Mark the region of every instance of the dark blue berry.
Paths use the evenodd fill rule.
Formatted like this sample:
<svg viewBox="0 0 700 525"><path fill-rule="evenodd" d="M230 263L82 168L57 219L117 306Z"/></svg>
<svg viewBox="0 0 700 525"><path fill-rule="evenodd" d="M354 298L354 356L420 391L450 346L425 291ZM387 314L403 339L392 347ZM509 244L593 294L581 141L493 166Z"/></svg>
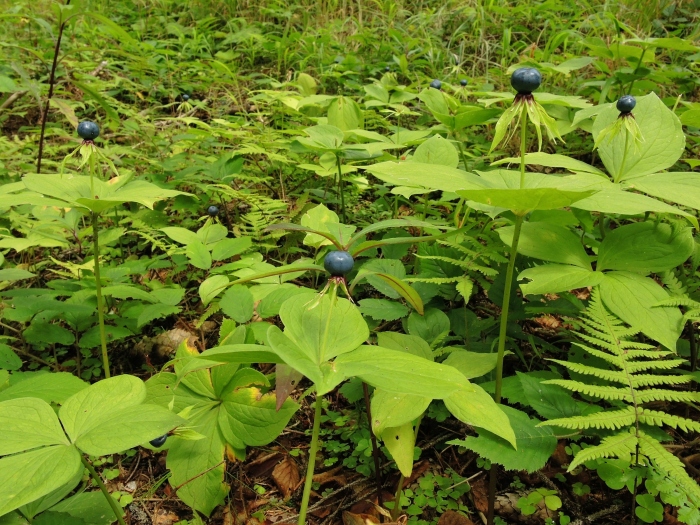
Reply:
<svg viewBox="0 0 700 525"><path fill-rule="evenodd" d="M460 81L460 85L463 87L467 86L468 82L467 79L461 79Z"/></svg>
<svg viewBox="0 0 700 525"><path fill-rule="evenodd" d="M519 94L530 94L540 86L542 79L541 73L537 69L526 67L524 68L520 68L514 71L511 77L511 85Z"/></svg>
<svg viewBox="0 0 700 525"><path fill-rule="evenodd" d="M390 72L391 71L391 67L387 65L385 68L386 73L387 72Z"/></svg>
<svg viewBox="0 0 700 525"><path fill-rule="evenodd" d="M85 140L93 140L99 136L100 130L99 126L95 123L91 121L84 121L80 122L77 128L77 132L80 137Z"/></svg>
<svg viewBox="0 0 700 525"><path fill-rule="evenodd" d="M190 96L187 94L183 94L182 97L184 101L186 101L190 99Z"/></svg>
<svg viewBox="0 0 700 525"><path fill-rule="evenodd" d="M162 447L165 443L169 435L165 434L150 441L149 444L155 448L158 448Z"/></svg>
<svg viewBox="0 0 700 525"><path fill-rule="evenodd" d="M635 108L636 104L636 100L634 96L630 95L624 95L618 99L616 106L618 110L622 113L629 113Z"/></svg>
<svg viewBox="0 0 700 525"><path fill-rule="evenodd" d="M213 205L210 205L207 210L207 214L212 217L216 217L219 213L219 209L217 206Z"/></svg>
<svg viewBox="0 0 700 525"><path fill-rule="evenodd" d="M352 270L354 265L354 260L350 253L343 251L332 251L327 253L324 259L324 268L333 276L344 276Z"/></svg>
<svg viewBox="0 0 700 525"><path fill-rule="evenodd" d="M442 84L440 80L436 79L435 79L430 83L430 87L435 88L433 89L441 90L441 88Z"/></svg>

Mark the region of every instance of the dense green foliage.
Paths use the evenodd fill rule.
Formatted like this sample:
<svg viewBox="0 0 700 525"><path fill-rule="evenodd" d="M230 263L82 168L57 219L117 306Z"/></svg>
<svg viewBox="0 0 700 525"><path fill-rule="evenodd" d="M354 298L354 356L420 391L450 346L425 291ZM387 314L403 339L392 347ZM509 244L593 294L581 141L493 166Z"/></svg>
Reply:
<svg viewBox="0 0 700 525"><path fill-rule="evenodd" d="M302 524L342 518L343 500L336 492L321 491L313 472L329 466L376 481L375 520L395 521L404 513L411 525L433 524L447 511L484 516L489 525L516 518L563 525L609 506L612 521L700 524L696 323L700 322L700 251L698 244L700 118L698 2L608 2L312 1L256 3L230 0L104 2L44 0L2 3L0 84L0 525L41 522L99 525L132 520L157 494L184 508L193 522L231 520L231 509L268 490L260 485L243 497L242 467L261 449L279 455L273 494L254 516L262 523L268 511ZM490 480L485 509L469 481L486 471ZM149 483L125 488L147 457ZM495 505L498 490L518 493L510 509ZM164 453L163 475L153 478L151 458ZM311 498L331 501L333 514L319 514ZM431 470L415 467L427 455Z"/></svg>

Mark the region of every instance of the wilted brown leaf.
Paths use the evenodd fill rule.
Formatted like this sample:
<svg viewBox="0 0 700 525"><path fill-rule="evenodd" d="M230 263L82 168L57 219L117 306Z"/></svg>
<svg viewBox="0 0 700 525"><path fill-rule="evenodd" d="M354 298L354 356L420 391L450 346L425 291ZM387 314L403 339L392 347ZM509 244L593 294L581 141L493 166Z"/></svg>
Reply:
<svg viewBox="0 0 700 525"><path fill-rule="evenodd" d="M464 515L454 511L448 510L442 514L438 522L438 525L475 525L472 521Z"/></svg>
<svg viewBox="0 0 700 525"><path fill-rule="evenodd" d="M290 457L287 457L275 466L272 472L272 478L280 491L283 495L285 500L291 496L299 483L300 477L298 466Z"/></svg>
<svg viewBox="0 0 700 525"><path fill-rule="evenodd" d="M343 521L343 525L371 525L375 524L380 523L378 519L372 515L366 514L355 514L344 510L342 517Z"/></svg>

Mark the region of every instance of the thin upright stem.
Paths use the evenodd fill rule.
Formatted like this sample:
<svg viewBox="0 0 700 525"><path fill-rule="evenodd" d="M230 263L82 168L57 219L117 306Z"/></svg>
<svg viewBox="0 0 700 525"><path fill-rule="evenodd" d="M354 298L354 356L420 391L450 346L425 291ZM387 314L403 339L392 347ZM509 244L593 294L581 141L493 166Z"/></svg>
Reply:
<svg viewBox="0 0 700 525"><path fill-rule="evenodd" d="M45 131L51 99L53 95L55 82L55 76L62 37L66 21L62 19L63 12L59 10L61 18L60 21L57 39L54 49L54 54L49 77L49 90L46 102L42 116L38 155L37 162L37 173L41 173L41 166L42 162ZM69 5L71 0L66 0L65 6Z"/></svg>
<svg viewBox="0 0 700 525"><path fill-rule="evenodd" d="M345 208L344 191L342 170L340 156L336 155L336 160L338 176L338 191L340 199L341 207L341 216L344 224L347 220Z"/></svg>
<svg viewBox="0 0 700 525"><path fill-rule="evenodd" d="M83 464L87 469L93 479L96 483L107 500L115 515L119 524L120 525L126 525L122 516L123 511L122 510L114 499L109 493L103 482L91 463L81 454L81 460Z"/></svg>
<svg viewBox="0 0 700 525"><path fill-rule="evenodd" d="M318 448L318 441L320 430L322 400L322 396L317 395L315 403L314 423L313 425L312 438L309 453L309 458L303 492L301 507L298 519L298 525L305 525L306 517L313 480L313 476Z"/></svg>
<svg viewBox="0 0 700 525"><path fill-rule="evenodd" d="M372 428L372 423L371 406L369 393L369 389L367 383L363 382L363 390L366 412L368 421L372 447L372 452L375 469L376 492L377 498L377 504L381 506L381 490L382 486L381 479L381 471L379 453L376 437Z"/></svg>
<svg viewBox="0 0 700 525"><path fill-rule="evenodd" d="M98 214L92 211L93 240L94 262L94 273L98 314L99 330L100 334L102 357L105 379L110 377L109 359L107 351L106 338L104 319L104 303L101 288L100 266L99 259L99 237L98 232L99 228L98 223Z"/></svg>
<svg viewBox="0 0 700 525"><path fill-rule="evenodd" d="M614 183L618 183L620 179L623 174L624 169L627 158L630 132L625 127L625 140L624 151L619 172L615 177Z"/></svg>
<svg viewBox="0 0 700 525"><path fill-rule="evenodd" d="M508 320L509 306L518 244L524 217L523 215L516 215L513 237L505 280L505 284L499 331L496 374L495 397L496 404L501 402L503 367ZM520 190L525 187L525 159L527 139L527 109L523 104L523 110L521 122L520 167ZM495 498L497 479L497 467L495 463L491 465L490 473L488 503L487 525L494 525Z"/></svg>

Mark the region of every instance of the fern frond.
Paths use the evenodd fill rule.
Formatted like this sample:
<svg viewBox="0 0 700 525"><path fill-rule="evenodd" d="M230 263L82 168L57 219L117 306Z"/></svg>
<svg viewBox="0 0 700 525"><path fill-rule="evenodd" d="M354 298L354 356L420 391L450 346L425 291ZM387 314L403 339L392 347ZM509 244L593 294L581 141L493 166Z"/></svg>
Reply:
<svg viewBox="0 0 700 525"><path fill-rule="evenodd" d="M682 306L690 308L696 309L700 308L700 302L695 301L687 296L672 296L658 302L653 306L659 307L663 306L674 307L678 307Z"/></svg>
<svg viewBox="0 0 700 525"><path fill-rule="evenodd" d="M668 414L664 412L641 408L639 412L639 418L640 422L650 425L658 426L667 425L674 429L678 428L686 432L692 432L690 431L700 432L700 422L695 421L675 415Z"/></svg>
<svg viewBox="0 0 700 525"><path fill-rule="evenodd" d="M700 487L687 473L682 462L678 458L668 451L655 439L641 431L639 433L639 442L640 452L652 461L657 468L664 472L677 483L682 486L685 491L696 500L700 500Z"/></svg>
<svg viewBox="0 0 700 525"><path fill-rule="evenodd" d="M589 385L581 382L568 380L547 380L541 382L544 384L554 384L572 391L607 400L620 400L632 403L633 398L629 388L620 388L609 386Z"/></svg>
<svg viewBox="0 0 700 525"><path fill-rule="evenodd" d="M683 359L674 359L676 360L645 361L631 362L627 363L627 368L630 373L634 373L649 370L668 370L675 369L686 361ZM662 352L665 354L671 354L671 352Z"/></svg>
<svg viewBox="0 0 700 525"><path fill-rule="evenodd" d="M624 432L604 438L599 445L585 448L578 452L569 466L568 471L569 473L579 465L592 460L603 458L615 457L629 460L631 455L636 454L637 439L634 433L628 432Z"/></svg>
<svg viewBox="0 0 700 525"><path fill-rule="evenodd" d="M629 380L628 376L625 372L608 370L586 365L555 359L547 359L559 364L572 372L584 375L589 375L597 377L604 380L624 384L628 384Z"/></svg>
<svg viewBox="0 0 700 525"><path fill-rule="evenodd" d="M647 403L657 401L670 401L691 403L696 402L700 402L700 392L688 392L654 389L650 389L636 392L637 403Z"/></svg>
<svg viewBox="0 0 700 525"><path fill-rule="evenodd" d="M693 381L694 377L685 375L658 375L647 374L643 375L635 375L631 376L631 384L633 388L637 388L649 386L666 385L675 385L684 384Z"/></svg>
<svg viewBox="0 0 700 525"><path fill-rule="evenodd" d="M557 426L566 428L583 430L591 428L602 429L600 428L616 430L634 424L636 415L634 407L630 406L621 410L611 411L605 411L585 416L579 416L549 420L538 424L538 426Z"/></svg>
<svg viewBox="0 0 700 525"><path fill-rule="evenodd" d="M413 277L406 277L402 279L406 282L419 282L437 284L443 284L456 283L463 279L463 276L459 276L443 278L437 277L424 277L417 276Z"/></svg>
<svg viewBox="0 0 700 525"><path fill-rule="evenodd" d="M623 361L619 356L604 352L594 348L578 343L573 343L573 345L578 347L584 350L588 353L595 357L602 359L615 366L621 369Z"/></svg>
<svg viewBox="0 0 700 525"><path fill-rule="evenodd" d="M684 296L687 292L687 287L680 281L676 275L673 270L668 270L660 274L661 280L666 287L669 293L673 296L677 297Z"/></svg>

